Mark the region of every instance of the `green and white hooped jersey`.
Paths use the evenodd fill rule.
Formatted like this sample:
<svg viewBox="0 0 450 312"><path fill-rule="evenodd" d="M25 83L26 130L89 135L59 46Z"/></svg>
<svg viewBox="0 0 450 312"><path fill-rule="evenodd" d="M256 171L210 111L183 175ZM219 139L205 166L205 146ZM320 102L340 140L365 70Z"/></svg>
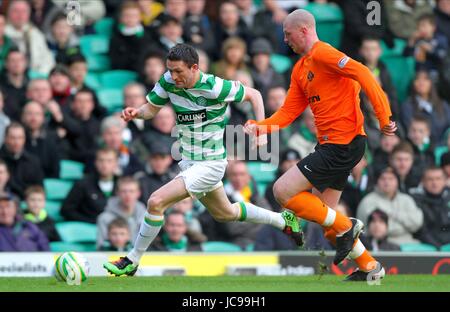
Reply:
<svg viewBox="0 0 450 312"><path fill-rule="evenodd" d="M226 124L225 113L229 102L242 102L245 96L244 87L239 81L228 81L212 75L200 72L200 78L192 89L188 89L180 88L176 87L175 83L172 79L169 71L167 71L156 84L153 89L147 96L147 100L151 103L157 106L163 106L169 102L171 102L175 112L178 131L178 138L181 143L181 150L182 159L189 160L214 160L226 158L226 153L223 142L224 129Z"/></svg>

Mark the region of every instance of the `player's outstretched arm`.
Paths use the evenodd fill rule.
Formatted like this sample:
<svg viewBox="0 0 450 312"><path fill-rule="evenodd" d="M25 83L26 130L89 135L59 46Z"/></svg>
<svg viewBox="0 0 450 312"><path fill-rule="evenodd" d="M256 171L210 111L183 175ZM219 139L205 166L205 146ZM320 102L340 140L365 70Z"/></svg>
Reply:
<svg viewBox="0 0 450 312"><path fill-rule="evenodd" d="M252 105L256 120L260 121L264 120L265 116L265 112L263 100L261 93L257 90L253 88L249 87L245 87L245 95L244 100L249 101ZM253 135L252 147L261 146L267 144L267 137L265 134L258 136L253 132L248 132L245 130L248 134Z"/></svg>
<svg viewBox="0 0 450 312"><path fill-rule="evenodd" d="M153 103L147 102L147 103L138 108L128 107L123 110L122 113L121 117L127 122L133 119L143 119L145 120L153 118L159 111L162 107L151 104Z"/></svg>

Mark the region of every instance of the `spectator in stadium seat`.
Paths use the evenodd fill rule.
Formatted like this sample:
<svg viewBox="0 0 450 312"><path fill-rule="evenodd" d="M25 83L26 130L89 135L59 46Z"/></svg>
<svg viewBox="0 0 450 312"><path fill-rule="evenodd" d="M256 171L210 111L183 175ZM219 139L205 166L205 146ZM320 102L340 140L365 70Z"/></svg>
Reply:
<svg viewBox="0 0 450 312"><path fill-rule="evenodd" d="M57 241L61 240L60 236L56 229L54 221L47 213L45 209L46 202L45 189L41 186L29 186L25 191L25 195L26 209L24 212L24 219L33 223L39 227L39 228L45 235L49 241Z"/></svg>
<svg viewBox="0 0 450 312"><path fill-rule="evenodd" d="M418 241L413 238L413 234L417 232L423 225L423 214L422 209L418 208L412 197L399 191L399 181L392 167L387 167L375 174L376 187L375 190L364 197L357 209L357 218L367 224L369 217L374 211L378 209L386 213L389 218L388 235L388 239L394 243L398 244L409 243L417 243Z"/></svg>
<svg viewBox="0 0 450 312"><path fill-rule="evenodd" d="M188 235L187 230L187 226L184 214L180 212L176 211L170 211L165 218L165 223L162 232L158 238L150 245L150 250L157 251L182 252L185 251L200 251L202 250L200 242L194 240Z"/></svg>
<svg viewBox="0 0 450 312"><path fill-rule="evenodd" d="M389 218L387 214L382 210L376 209L369 215L368 220L367 229L368 227L368 235L362 235L361 239L368 250L373 251L400 251L400 245L390 242L388 238L388 228Z"/></svg>
<svg viewBox="0 0 450 312"><path fill-rule="evenodd" d="M109 54L112 69L119 69L136 71L140 71L141 65L139 61L142 57L144 52L152 43L152 39L147 31L141 23L140 9L138 4L133 1L127 1L123 3L120 12L119 23L114 29L110 42L109 50Z"/></svg>
<svg viewBox="0 0 450 312"><path fill-rule="evenodd" d="M215 39L213 35L212 28L212 22L209 17L205 14L204 9L206 0L187 0L187 14L184 20L183 27L183 34L186 42L196 48L204 51L208 54L212 54L215 48Z"/></svg>
<svg viewBox="0 0 450 312"><path fill-rule="evenodd" d="M135 238L138 235L140 223L143 219L146 210L146 206L138 200L140 196L140 187L138 181L131 177L121 177L117 182L117 192L116 196L110 197L107 202L105 209L97 218L97 248L100 248L109 237L109 233L108 229L111 222L118 218L126 220L130 235L131 238Z"/></svg>
<svg viewBox="0 0 450 312"><path fill-rule="evenodd" d="M389 157L389 164L394 170L399 180L399 185L398 187L400 191L405 193L409 193L410 189L417 187L419 185L422 174L423 167L417 168L413 166L414 162L414 151L410 143L403 141L394 147Z"/></svg>
<svg viewBox="0 0 450 312"><path fill-rule="evenodd" d="M10 124L11 121L9 117L5 114L3 110L4 106L4 97L2 92L0 89L0 146L4 145L3 144L4 136L6 127Z"/></svg>
<svg viewBox="0 0 450 312"><path fill-rule="evenodd" d="M47 34L46 38L47 40L47 44L53 55L55 59L56 63L67 64L71 56L75 55L80 53L79 39L77 35L75 34L73 26L68 23L67 20L68 17L64 14L58 14L52 19L51 26L51 32Z"/></svg>
<svg viewBox="0 0 450 312"><path fill-rule="evenodd" d="M152 90L155 85L166 70L165 59L163 55L153 51L151 51L146 53L143 64L139 70L140 75L139 76L138 81L144 85L146 90Z"/></svg>
<svg viewBox="0 0 450 312"><path fill-rule="evenodd" d="M446 185L446 175L443 169L438 167L428 167L424 172L422 179L422 187L415 189L412 195L416 202L418 207L422 209L424 216L424 224L417 236L422 242L434 245L438 248L443 245L450 244L450 189Z"/></svg>
<svg viewBox="0 0 450 312"><path fill-rule="evenodd" d="M408 130L408 140L413 148L414 152L414 168L420 168L421 172L426 167L431 166L435 164L434 145L430 137L430 127L429 120L421 116L417 116L412 119L410 127Z"/></svg>
<svg viewBox="0 0 450 312"><path fill-rule="evenodd" d="M235 79L236 71L247 71L247 67L245 63L245 60L247 48L245 41L237 37L231 37L224 41L221 48L222 52L222 58L218 61L212 64L211 69L214 75L224 79Z"/></svg>
<svg viewBox="0 0 450 312"><path fill-rule="evenodd" d="M53 97L58 104L62 106L66 106L70 102L72 93L71 92L71 86L72 78L68 69L65 65L57 64L50 72L48 80L49 80L52 90Z"/></svg>
<svg viewBox="0 0 450 312"><path fill-rule="evenodd" d="M261 224L254 224L237 222L227 223L220 223L213 219L208 212L204 212L199 217L204 234L212 241L228 241L238 245L244 248L248 245L254 243L258 232L262 226ZM260 207L270 209L270 206L267 202L258 192L256 183L249 173L245 161L236 160L229 163L227 170L226 175L228 181L225 185L225 192L231 202L239 202L241 201L250 202Z"/></svg>
<svg viewBox="0 0 450 312"><path fill-rule="evenodd" d="M76 182L62 204L61 213L64 218L69 221L79 221L83 222L96 223L98 215L104 211L108 199L115 194L117 177L113 174L117 171L118 161L116 151L107 148L96 151L96 162L95 160L96 172L85 175L82 179Z"/></svg>
<svg viewBox="0 0 450 312"><path fill-rule="evenodd" d="M64 129L65 134L64 139L69 145L69 149L66 153L68 158L85 163L92 159L97 147L97 139L100 132L100 120L93 115L93 110L95 105L93 93L89 90L85 89L80 89L74 96L73 102L68 106L61 109L57 106L48 106L53 118L52 123L54 127L60 127Z"/></svg>
<svg viewBox="0 0 450 312"><path fill-rule="evenodd" d="M416 70L425 70L429 72L434 82L437 81L439 68L447 54L449 47L449 42L445 36L436 32L436 21L433 14L425 14L419 18L417 28L408 41L408 45L406 46L403 54L406 56L414 56L416 63Z"/></svg>
<svg viewBox="0 0 450 312"><path fill-rule="evenodd" d="M37 78L32 80L28 83L26 94L27 101L33 101L39 103L45 110L50 101L54 101L52 96L52 92L50 83L47 79L41 78Z"/></svg>
<svg viewBox="0 0 450 312"><path fill-rule="evenodd" d="M385 1L386 9L388 16L389 28L393 34L397 37L405 40L409 39L415 30L420 17L425 14L429 14L432 13L432 7L428 0L398 0L394 1Z"/></svg>
<svg viewBox="0 0 450 312"><path fill-rule="evenodd" d="M413 116L420 115L427 117L430 121L431 127L431 140L436 144L440 144L445 131L450 127L450 105L440 98L438 94L435 86L429 74L425 71L418 71L414 80L410 97L401 105L401 120L405 129L409 128Z"/></svg>
<svg viewBox="0 0 450 312"><path fill-rule="evenodd" d="M11 187L11 191L23 198L26 187L33 185L42 185L43 181L44 175L40 161L38 158L25 150L25 146L26 138L24 126L16 122L12 122L6 129L4 143L0 150L0 158L4 160L7 165L10 176L9 186Z"/></svg>
<svg viewBox="0 0 450 312"><path fill-rule="evenodd" d="M369 11L368 10L368 4L373 0L361 0L357 1L351 0L342 0L338 2L342 10L344 17L344 27L341 45L342 51L352 58L358 59L358 52L362 41L365 37L370 36L385 41L389 47L393 47L393 36L388 27L388 23L386 10L385 1L379 1L381 9L381 14L379 15L381 19L381 23L373 25L370 25L367 21Z"/></svg>
<svg viewBox="0 0 450 312"><path fill-rule="evenodd" d="M17 1L12 1L8 9L8 24L6 25L5 32L13 41L22 53L27 56L28 62L31 70L45 74L48 74L50 70L54 67L55 61L52 54L47 45L44 34L30 22L31 8L29 2L25 0L15 0Z"/></svg>
<svg viewBox="0 0 450 312"><path fill-rule="evenodd" d="M138 107L145 103L147 93L145 88L143 84L133 82L124 87L124 107ZM125 135L127 139L131 144L132 150L135 143L136 145L144 132L145 126L145 121L138 119L133 119L126 124L127 129Z"/></svg>
<svg viewBox="0 0 450 312"><path fill-rule="evenodd" d="M143 170L143 166L137 157L129 148L124 142L123 135L125 124L118 116L109 116L103 120L101 126L100 130L101 136L101 140L100 145L105 146L114 150L117 152L118 156L119 163L117 175L122 176L122 175L127 176L132 175L139 171Z"/></svg>
<svg viewBox="0 0 450 312"><path fill-rule="evenodd" d="M26 251L30 252L39 251L49 251L49 247L48 240L45 235L36 225L31 222L24 220L22 216L18 213L18 205L12 195L7 193L0 193L0 251L7 252L11 252Z"/></svg>
<svg viewBox="0 0 450 312"><path fill-rule="evenodd" d="M62 10L54 4L52 0L30 0L31 10L31 22L38 28L39 28L42 33L47 34L51 33L51 25L53 18L57 15L62 13Z"/></svg>
<svg viewBox="0 0 450 312"><path fill-rule="evenodd" d="M238 37L245 42L246 46L250 46L252 35L250 31L243 20L240 18L238 8L234 3L229 1L225 1L220 5L219 10L219 19L216 23L214 35L216 42L220 43L224 43L228 38L234 37ZM216 60L225 56L220 54L219 44L213 54L213 58ZM222 77L226 79L228 78Z"/></svg>
<svg viewBox="0 0 450 312"><path fill-rule="evenodd" d="M380 142L380 146L372 151L373 155L373 160L371 166L375 172L389 165L389 158L395 146L401 142L399 135L386 136L388 135L381 135Z"/></svg>
<svg viewBox="0 0 450 312"><path fill-rule="evenodd" d="M437 0L436 2L436 6L434 12L436 17L437 27L437 31L440 33L444 34L447 38L448 42L450 42L450 1L446 0Z"/></svg>
<svg viewBox="0 0 450 312"><path fill-rule="evenodd" d="M43 170L45 178L58 178L60 169L59 164L61 158L60 157L59 138L55 132L50 130L45 124L45 112L43 107L37 102L30 101L24 107L22 115L22 122L26 130L26 139L25 150L39 158Z"/></svg>
<svg viewBox="0 0 450 312"><path fill-rule="evenodd" d="M267 100L268 90L272 87L280 86L284 88L286 87L286 83L284 77L280 74L276 72L271 65L270 60L270 56L273 52L272 46L268 40L264 38L258 38L253 41L250 47L251 63L250 72L252 76L254 83L254 87L261 92L263 99Z"/></svg>
<svg viewBox="0 0 450 312"><path fill-rule="evenodd" d="M155 139L153 142L149 142L146 146L149 152L144 170L135 174L135 178L138 179L141 187L141 195L140 199L142 202L146 202L152 193L158 189L173 178L175 177L175 173L171 167L173 160L171 154L171 147Z"/></svg>
<svg viewBox="0 0 450 312"><path fill-rule="evenodd" d="M0 157L0 193L2 192L9 193L13 194L9 185L10 175L6 162L2 159Z"/></svg>
<svg viewBox="0 0 450 312"><path fill-rule="evenodd" d="M157 35L157 39L152 49L153 50L164 55L168 53L170 48L174 47L176 44L184 42L183 37L183 30L181 22L176 18L172 16L168 15L164 15L161 19L161 23L158 29Z"/></svg>
<svg viewBox="0 0 450 312"><path fill-rule="evenodd" d="M11 39L6 35L5 34L5 30L6 20L5 15L4 15L0 13L0 71L2 71L6 57L10 49L15 46Z"/></svg>
<svg viewBox="0 0 450 312"><path fill-rule="evenodd" d="M122 218L117 218L108 224L107 231L107 238L100 247L97 247L98 250L103 251L118 251L123 252L132 250L132 244L130 240L132 239L127 221Z"/></svg>
<svg viewBox="0 0 450 312"><path fill-rule="evenodd" d="M397 93L395 87L392 82L391 76L386 66L380 59L382 52L380 41L379 39L372 37L365 37L362 41L359 53L361 57L363 62L370 70L380 85L386 93L388 97L392 113L393 120L398 120L399 116L399 110L397 98ZM372 106L365 103L361 106L364 108L371 108ZM369 133L369 138L374 136L375 133ZM375 132L379 134L379 129ZM364 98L367 100L367 97Z"/></svg>
<svg viewBox="0 0 450 312"><path fill-rule="evenodd" d="M22 106L24 104L27 85L29 81L27 74L27 61L25 55L17 49L10 49L7 54L4 68L0 76L0 87L4 96L4 112L11 120L20 121Z"/></svg>

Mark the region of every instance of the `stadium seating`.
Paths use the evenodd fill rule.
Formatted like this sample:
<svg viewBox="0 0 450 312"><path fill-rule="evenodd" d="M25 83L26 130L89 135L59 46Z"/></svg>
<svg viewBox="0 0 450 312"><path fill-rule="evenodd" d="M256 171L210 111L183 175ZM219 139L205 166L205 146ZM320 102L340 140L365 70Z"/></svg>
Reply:
<svg viewBox="0 0 450 312"><path fill-rule="evenodd" d="M110 69L110 61L108 56L106 55L98 55L94 54L92 55L86 56L87 63L89 72L101 72L106 71Z"/></svg>
<svg viewBox="0 0 450 312"><path fill-rule="evenodd" d="M73 180L81 179L83 177L84 165L85 164L76 161L68 160L61 160L60 163L60 179Z"/></svg>
<svg viewBox="0 0 450 312"><path fill-rule="evenodd" d="M398 38L394 39L394 46L390 49L385 42L381 40L382 56L382 57L393 56L402 56L405 48L407 44L407 41L402 39Z"/></svg>
<svg viewBox="0 0 450 312"><path fill-rule="evenodd" d="M111 114L117 112L119 112L123 107L124 100L123 99L123 93L122 89L102 89L96 92L99 99L101 105L107 108L108 112Z"/></svg>
<svg viewBox="0 0 450 312"><path fill-rule="evenodd" d="M94 27L95 32L99 35L107 36L109 39L112 35L114 23L114 19L109 17L107 18L103 18L95 22Z"/></svg>
<svg viewBox="0 0 450 312"><path fill-rule="evenodd" d="M449 150L447 146L439 146L435 148L434 152L436 165L439 166L440 166L440 159L442 155L449 151Z"/></svg>
<svg viewBox="0 0 450 312"><path fill-rule="evenodd" d="M85 78L84 83L90 88L94 90L97 90L101 88L101 84L99 74L95 72L88 72Z"/></svg>
<svg viewBox="0 0 450 312"><path fill-rule="evenodd" d="M45 209L47 212L48 216L54 220L55 222L59 222L64 221L64 220L60 213L62 203L59 201L55 201L47 200L46 202Z"/></svg>
<svg viewBox="0 0 450 312"><path fill-rule="evenodd" d="M109 49L109 38L108 36L100 35L85 35L80 38L80 46L82 54L87 57L92 55L95 54L104 54L108 53Z"/></svg>
<svg viewBox="0 0 450 312"><path fill-rule="evenodd" d="M341 43L341 39L344 26L343 23L343 14L340 8L336 5L326 3L328 4L312 3L312 2L305 6L305 9L312 13L316 19L316 23L317 33L320 39L328 43L337 48L339 48Z"/></svg>
<svg viewBox="0 0 450 312"><path fill-rule="evenodd" d="M450 244L445 244L447 245L444 245L440 247L440 251L446 252L450 252Z"/></svg>
<svg viewBox="0 0 450 312"><path fill-rule="evenodd" d="M61 222L56 224L56 228L63 242L74 243L96 243L97 228L95 224L93 224L82 222L70 221L68 222Z"/></svg>
<svg viewBox="0 0 450 312"><path fill-rule="evenodd" d="M28 73L28 77L30 80L37 79L47 79L48 77L48 75L43 73L31 70L29 70Z"/></svg>
<svg viewBox="0 0 450 312"><path fill-rule="evenodd" d="M398 99L400 104L404 102L408 95L411 82L414 78L415 72L415 62L414 58L410 57L405 57L397 55L389 55L381 57L381 59L385 64L392 78L392 81L397 91Z"/></svg>
<svg viewBox="0 0 450 312"><path fill-rule="evenodd" d="M73 182L59 179L47 178L49 179L44 179L44 187L46 195L47 200L61 200L65 199L65 198L71 189L73 185Z"/></svg>
<svg viewBox="0 0 450 312"><path fill-rule="evenodd" d="M96 247L94 243L88 243L84 244L80 243L72 243L62 242L56 241L58 242L50 242L50 250L53 252L83 252L96 251Z"/></svg>
<svg viewBox="0 0 450 312"><path fill-rule="evenodd" d="M209 241L211 242L206 242L202 243L202 250L205 252L238 252L242 251L241 247L235 244L226 242L216 241Z"/></svg>
<svg viewBox="0 0 450 312"><path fill-rule="evenodd" d="M286 56L279 54L271 54L270 59L271 64L274 70L279 73L284 73L290 69L291 69L292 65L292 61Z"/></svg>
<svg viewBox="0 0 450 312"><path fill-rule="evenodd" d="M137 78L137 73L132 71L122 70L113 70L102 73L100 76L100 82L102 87L114 89L117 88L122 88L128 84L129 83L136 80Z"/></svg>
<svg viewBox="0 0 450 312"><path fill-rule="evenodd" d="M408 252L428 252L437 251L437 248L434 246L429 244L417 243L406 243L400 245L401 251Z"/></svg>

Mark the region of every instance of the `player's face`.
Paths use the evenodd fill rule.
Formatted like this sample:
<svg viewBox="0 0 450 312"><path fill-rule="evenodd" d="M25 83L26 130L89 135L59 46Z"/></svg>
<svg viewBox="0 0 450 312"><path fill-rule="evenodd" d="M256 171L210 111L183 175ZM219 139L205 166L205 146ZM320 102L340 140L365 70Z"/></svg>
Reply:
<svg viewBox="0 0 450 312"><path fill-rule="evenodd" d="M196 81L195 80L198 69L198 64L194 64L191 68L183 61L175 61L167 60L167 68L169 71L173 80L178 88L191 88L195 85Z"/></svg>
<svg viewBox="0 0 450 312"><path fill-rule="evenodd" d="M305 53L306 45L306 28L293 25L290 23L285 23L284 26L284 42L297 54L303 54Z"/></svg>

